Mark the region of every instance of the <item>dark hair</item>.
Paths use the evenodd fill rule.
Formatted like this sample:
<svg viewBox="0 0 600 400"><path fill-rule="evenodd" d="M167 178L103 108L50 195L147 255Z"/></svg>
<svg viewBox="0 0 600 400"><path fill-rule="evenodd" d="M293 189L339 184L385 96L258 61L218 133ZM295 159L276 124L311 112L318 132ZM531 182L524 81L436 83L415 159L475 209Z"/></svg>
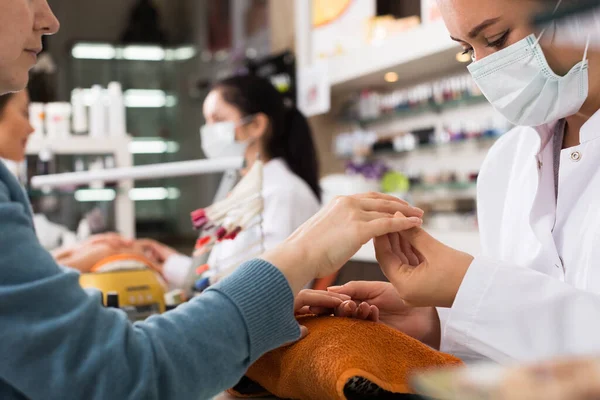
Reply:
<svg viewBox="0 0 600 400"><path fill-rule="evenodd" d="M8 93L0 96L0 115L1 117L6 107L10 100L13 95L12 93Z"/></svg>
<svg viewBox="0 0 600 400"><path fill-rule="evenodd" d="M241 75L222 80L213 86L213 90L219 90L226 102L236 107L245 117L263 112L270 120L270 130L265 137L264 145L268 156L272 158L280 157L284 159L292 171L306 182L320 201L321 199L321 189L319 185L319 164L310 126L303 114L295 107L286 105L283 97L272 84L269 80L251 75Z"/></svg>

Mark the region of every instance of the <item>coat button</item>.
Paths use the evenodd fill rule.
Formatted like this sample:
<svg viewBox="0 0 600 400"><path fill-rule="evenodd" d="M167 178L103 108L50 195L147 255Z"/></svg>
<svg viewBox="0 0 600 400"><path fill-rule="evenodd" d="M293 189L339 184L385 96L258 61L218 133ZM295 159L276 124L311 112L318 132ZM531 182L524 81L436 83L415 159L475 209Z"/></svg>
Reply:
<svg viewBox="0 0 600 400"><path fill-rule="evenodd" d="M582 156L580 152L578 151L573 151L570 156L571 160L575 162L579 162L581 160Z"/></svg>

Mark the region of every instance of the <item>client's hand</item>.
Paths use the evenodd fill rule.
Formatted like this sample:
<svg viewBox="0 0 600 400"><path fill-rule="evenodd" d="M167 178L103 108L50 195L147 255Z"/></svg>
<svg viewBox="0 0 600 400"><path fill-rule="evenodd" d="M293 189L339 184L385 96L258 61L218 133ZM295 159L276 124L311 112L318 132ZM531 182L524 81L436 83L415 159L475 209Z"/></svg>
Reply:
<svg viewBox="0 0 600 400"><path fill-rule="evenodd" d="M294 309L295 315L305 315L309 314L314 315L328 315L333 314L335 310L343 304L343 302L350 300L350 296L325 291L307 290L302 290L295 299ZM301 337L303 338L308 332L307 328L301 325Z"/></svg>
<svg viewBox="0 0 600 400"><path fill-rule="evenodd" d="M304 224L284 242L274 249L264 254L263 258L279 268L287 278L295 294L313 278L327 276L338 270L365 244L373 238L393 232L401 232L421 225L423 211L412 207L398 198L378 193L367 194L337 198Z"/></svg>
<svg viewBox="0 0 600 400"><path fill-rule="evenodd" d="M436 308L431 307L425 308L414 308L406 305L392 285L386 282L360 282L356 281L342 286L328 288L330 293L342 294L350 296L352 300L344 302L335 312L339 316L370 320L383 323L408 335L434 348L439 349L441 337L440 323Z"/></svg>
<svg viewBox="0 0 600 400"><path fill-rule="evenodd" d="M415 306L428 306L451 307L466 273L473 260L473 256L448 247L435 239L420 228L382 235L375 240L375 246L377 259L384 273L398 292L400 297L408 304Z"/></svg>
<svg viewBox="0 0 600 400"><path fill-rule="evenodd" d="M154 240L148 239L136 240L136 245L140 246L143 252L148 256L154 260L159 264L163 265L170 256L179 254L176 250L172 248Z"/></svg>
<svg viewBox="0 0 600 400"><path fill-rule="evenodd" d="M122 254L126 250L123 248L113 247L104 243L94 243L96 244L80 245L70 251L54 256L58 264L76 269L84 273L90 272L93 267L102 260L115 255Z"/></svg>
<svg viewBox="0 0 600 400"><path fill-rule="evenodd" d="M119 249L126 248L133 245L133 240L127 239L116 233L105 233L91 236L88 239L70 246L64 246L53 251L52 252L53 257L58 261L70 256L75 252L86 248L90 246L94 246L99 245L114 249Z"/></svg>
<svg viewBox="0 0 600 400"><path fill-rule="evenodd" d="M348 295L325 291L309 290L302 290L296 298L295 302L294 311L296 315L305 315L309 314L316 315L327 315L333 314L336 309L342 305L344 301L348 301L352 298Z"/></svg>
<svg viewBox="0 0 600 400"><path fill-rule="evenodd" d="M126 238L117 233L112 233L107 233L94 235L90 237L85 241L84 241L77 246L86 246L91 245L102 244L107 245L113 248L124 248L134 245L134 240Z"/></svg>

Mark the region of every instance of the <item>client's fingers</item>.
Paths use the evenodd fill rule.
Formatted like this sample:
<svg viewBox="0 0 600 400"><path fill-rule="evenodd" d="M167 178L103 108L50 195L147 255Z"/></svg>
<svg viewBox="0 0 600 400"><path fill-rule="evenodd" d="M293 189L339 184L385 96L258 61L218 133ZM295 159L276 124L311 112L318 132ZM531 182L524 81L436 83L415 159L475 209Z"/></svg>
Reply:
<svg viewBox="0 0 600 400"><path fill-rule="evenodd" d="M371 193L367 193L349 196L358 199L379 199L391 201L402 204L406 205L410 204L409 203L395 196L377 192L369 192Z"/></svg>
<svg viewBox="0 0 600 400"><path fill-rule="evenodd" d="M348 295L337 293L332 293L325 291L303 290L298 295L295 301L295 310L300 310L307 306L313 309L333 309L339 306L343 301L351 299Z"/></svg>
<svg viewBox="0 0 600 400"><path fill-rule="evenodd" d="M345 301L339 306L334 310L334 315L340 317L344 317L349 318L353 317L353 315L357 307L356 303L353 301Z"/></svg>
<svg viewBox="0 0 600 400"><path fill-rule="evenodd" d="M369 316L371 311L369 304L363 302L359 304L357 308L353 314L353 318L364 320L368 319Z"/></svg>
<svg viewBox="0 0 600 400"><path fill-rule="evenodd" d="M378 307L374 306L370 306L370 311L369 320L375 322L379 322L379 318L380 312Z"/></svg>
<svg viewBox="0 0 600 400"><path fill-rule="evenodd" d="M361 208L365 211L378 212L385 213L391 215L398 213L402 213L406 217L423 217L424 211L418 208L405 204L394 201L378 199L360 199Z"/></svg>
<svg viewBox="0 0 600 400"><path fill-rule="evenodd" d="M295 314L298 315L303 315L312 314L312 311L311 311L309 306L305 306L295 311Z"/></svg>

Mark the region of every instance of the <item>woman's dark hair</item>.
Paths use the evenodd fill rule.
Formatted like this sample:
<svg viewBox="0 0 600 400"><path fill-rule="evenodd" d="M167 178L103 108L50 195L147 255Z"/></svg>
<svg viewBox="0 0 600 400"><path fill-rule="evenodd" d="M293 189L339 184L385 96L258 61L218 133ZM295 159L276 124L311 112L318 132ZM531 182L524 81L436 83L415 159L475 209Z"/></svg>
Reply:
<svg viewBox="0 0 600 400"><path fill-rule="evenodd" d="M12 93L8 93L10 94L1 95L0 98L0 115L1 117L6 107L10 100L13 95Z"/></svg>
<svg viewBox="0 0 600 400"><path fill-rule="evenodd" d="M283 96L279 93L269 80L251 75L235 76L221 81L213 86L213 90L219 90L225 101L234 106L245 116L249 116L262 113L268 117L270 122L270 130L264 138L265 150L271 158L283 158L293 172L305 181L310 187L319 200L321 200L321 189L319 185L319 164L310 126L303 114L295 107L288 107L285 103Z"/></svg>

